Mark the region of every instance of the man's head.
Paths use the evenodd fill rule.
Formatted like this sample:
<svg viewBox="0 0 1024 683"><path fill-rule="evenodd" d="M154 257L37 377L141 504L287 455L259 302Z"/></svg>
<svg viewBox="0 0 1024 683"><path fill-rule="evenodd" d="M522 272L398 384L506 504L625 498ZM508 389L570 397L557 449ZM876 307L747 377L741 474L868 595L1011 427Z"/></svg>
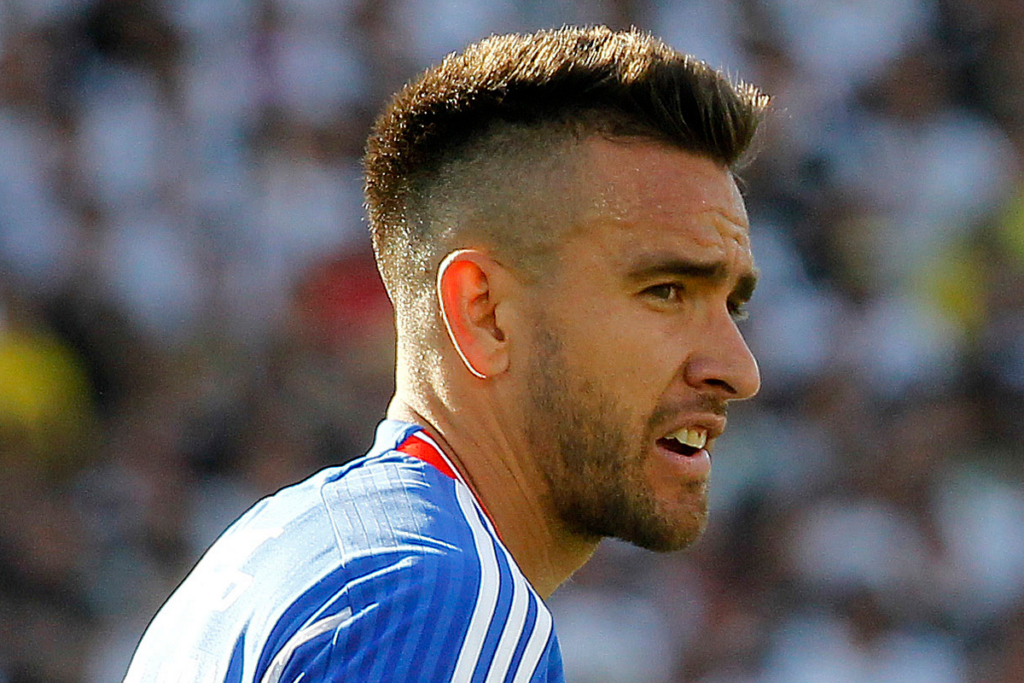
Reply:
<svg viewBox="0 0 1024 683"><path fill-rule="evenodd" d="M705 157L733 170L742 159L762 117L767 99L751 86L734 86L706 64L675 51L653 37L635 31L615 33L605 28L568 28L529 35L494 36L449 57L401 90L376 122L368 144L366 193L373 244L386 286L402 317L430 292L438 263L453 248L486 240L490 247L524 268L540 269L557 239L557 226L549 223L549 183L571 171L574 145L589 137L649 139Z"/></svg>
<svg viewBox="0 0 1024 683"><path fill-rule="evenodd" d="M731 318L750 293L753 278L745 211L732 175L752 140L768 99L749 86L733 86L717 72L643 34L594 28L494 37L449 58L401 91L376 123L367 154L367 198L377 263L396 308L400 353L406 375L444 398L455 373L468 371L480 381L498 383L507 423L517 427L543 474L551 506L574 533L593 536L615 535L651 548L683 547L702 529L706 503L707 453L666 437L690 429L693 443L721 431L726 401L754 394L758 371Z"/></svg>

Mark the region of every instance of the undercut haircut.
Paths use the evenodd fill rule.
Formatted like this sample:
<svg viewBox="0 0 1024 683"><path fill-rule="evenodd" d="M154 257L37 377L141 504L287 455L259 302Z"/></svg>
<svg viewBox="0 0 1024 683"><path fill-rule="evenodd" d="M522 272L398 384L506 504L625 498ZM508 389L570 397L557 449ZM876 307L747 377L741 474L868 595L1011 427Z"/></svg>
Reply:
<svg viewBox="0 0 1024 683"><path fill-rule="evenodd" d="M544 216L530 215L530 193L546 189L545 171L559 171L559 154L588 136L656 141L712 160L734 172L743 163L768 105L768 97L751 85L732 82L720 72L643 32L570 27L531 34L493 36L447 57L399 91L374 124L367 146L365 193L373 245L380 271L400 317L419 299L432 293L436 268L446 254L473 238L518 264L542 255L557 226L544 226Z"/></svg>

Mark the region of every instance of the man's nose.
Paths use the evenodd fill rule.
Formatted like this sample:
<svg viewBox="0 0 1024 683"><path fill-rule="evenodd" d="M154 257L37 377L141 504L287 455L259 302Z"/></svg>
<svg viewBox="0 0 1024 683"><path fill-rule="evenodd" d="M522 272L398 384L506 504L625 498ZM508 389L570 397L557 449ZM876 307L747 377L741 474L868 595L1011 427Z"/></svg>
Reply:
<svg viewBox="0 0 1024 683"><path fill-rule="evenodd" d="M684 372L686 382L703 393L710 393L724 400L741 400L753 397L760 390L760 373L756 360L732 317L727 312L723 315L714 315L688 358Z"/></svg>

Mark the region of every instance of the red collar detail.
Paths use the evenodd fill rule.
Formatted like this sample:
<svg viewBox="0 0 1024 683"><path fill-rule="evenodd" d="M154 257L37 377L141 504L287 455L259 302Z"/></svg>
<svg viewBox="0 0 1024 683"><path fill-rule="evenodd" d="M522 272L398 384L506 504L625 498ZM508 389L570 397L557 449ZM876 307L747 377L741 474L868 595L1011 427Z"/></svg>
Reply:
<svg viewBox="0 0 1024 683"><path fill-rule="evenodd" d="M419 432L414 432L407 437L395 450L423 461L433 466L446 476L458 482L462 481L438 448L423 438L418 438ZM484 505L470 489L473 496L480 508L491 522L492 526L500 539L501 535L490 514Z"/></svg>
<svg viewBox="0 0 1024 683"><path fill-rule="evenodd" d="M448 463L437 450L428 442L420 438L416 438L418 432L408 436L396 449L398 451L416 458L432 465L442 473L451 479L458 480L456 474Z"/></svg>

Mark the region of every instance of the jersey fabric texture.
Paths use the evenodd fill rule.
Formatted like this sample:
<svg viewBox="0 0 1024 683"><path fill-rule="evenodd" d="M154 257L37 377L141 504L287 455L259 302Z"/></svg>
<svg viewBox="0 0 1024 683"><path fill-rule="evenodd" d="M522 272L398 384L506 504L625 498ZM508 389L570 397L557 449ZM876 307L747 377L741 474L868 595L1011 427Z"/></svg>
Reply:
<svg viewBox="0 0 1024 683"><path fill-rule="evenodd" d="M560 654L549 611L522 574L475 497L430 437L419 426L388 420L378 427L375 444L367 455L341 467L329 468L256 504L219 538L154 618L137 649L124 683L285 683L356 682L564 683Z"/></svg>

